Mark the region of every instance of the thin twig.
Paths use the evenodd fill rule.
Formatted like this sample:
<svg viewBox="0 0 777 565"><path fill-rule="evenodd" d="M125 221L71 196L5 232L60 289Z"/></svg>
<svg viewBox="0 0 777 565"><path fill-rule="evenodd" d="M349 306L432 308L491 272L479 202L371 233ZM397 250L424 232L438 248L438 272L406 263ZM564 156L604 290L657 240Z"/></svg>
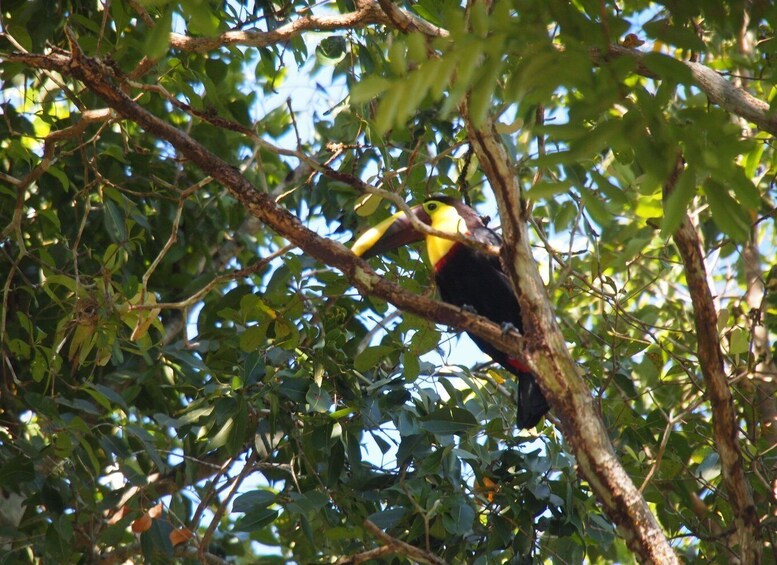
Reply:
<svg viewBox="0 0 777 565"><path fill-rule="evenodd" d="M375 524L369 520L365 520L362 525L371 533L389 547L396 553L404 555L418 562L434 565L445 565L445 561L429 552L395 538L384 532Z"/></svg>
<svg viewBox="0 0 777 565"><path fill-rule="evenodd" d="M192 295L178 302L156 303L148 304L144 303L134 304L129 306L129 310L168 309L184 310L195 304L211 291L215 287L220 284L232 280L249 276L261 270L270 262L276 258L283 255L295 247L293 244L288 244L263 258L248 267L217 276Z"/></svg>
<svg viewBox="0 0 777 565"><path fill-rule="evenodd" d="M234 496L238 493L238 489L249 475L255 471L253 464L256 460L256 452L252 450L251 454L246 461L238 476L232 482L232 487L226 497L214 512L214 515L208 527L199 544L199 554L203 560L211 539L221 519Z"/></svg>

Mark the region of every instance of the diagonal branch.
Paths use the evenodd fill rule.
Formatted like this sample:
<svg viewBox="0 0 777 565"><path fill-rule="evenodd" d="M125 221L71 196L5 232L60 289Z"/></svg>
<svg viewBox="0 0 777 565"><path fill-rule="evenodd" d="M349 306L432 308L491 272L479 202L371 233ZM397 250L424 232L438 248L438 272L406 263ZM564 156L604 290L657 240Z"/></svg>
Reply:
<svg viewBox="0 0 777 565"><path fill-rule="evenodd" d="M316 259L341 271L362 294L370 294L389 302L398 308L436 322L470 332L489 341L498 348L522 361L526 359L523 350L523 339L516 330L506 331L500 326L483 317L445 303L408 292L399 285L383 278L342 244L320 236L308 228L295 216L275 202L270 195L261 192L243 176L239 170L208 150L184 132L155 116L136 103L118 86L122 78L116 76L114 69L98 60L86 57L71 36L72 56L55 53L44 55L19 55L18 60L33 67L54 70L82 81L87 88L100 97L121 116L138 124L152 134L168 142L181 154L222 185L256 217L266 225Z"/></svg>
<svg viewBox="0 0 777 565"><path fill-rule="evenodd" d="M480 127L473 124L466 101L461 106L471 144L497 199L505 243L502 247L502 259L520 301L526 335L524 348L541 387L559 419L566 439L572 447L582 476L587 480L602 503L606 512L617 525L629 547L642 562L671 564L679 562L643 497L617 458L603 423L594 405L590 390L578 372L559 327L530 247L527 218L529 212L522 197L520 187L514 174L514 167L497 131L493 119L489 118Z"/></svg>
<svg viewBox="0 0 777 565"><path fill-rule="evenodd" d="M445 561L427 551L406 543L385 533L375 524L369 520L365 520L363 524L365 528L387 545L383 547L389 547L393 553L404 555L411 559L413 562L430 564L431 565L445 565Z"/></svg>
<svg viewBox="0 0 777 565"><path fill-rule="evenodd" d="M745 477L742 456L739 445L737 418L724 368L724 361L717 326L718 318L709 286L700 236L687 214L673 237L683 262L688 289L691 296L697 340L698 357L706 386L706 390L712 409L713 431L722 466L724 481L735 519L740 555L743 563L759 563L761 551L759 540L759 522L750 488ZM676 169L666 183L665 194L670 193L683 167L682 157L678 157Z"/></svg>
<svg viewBox="0 0 777 565"><path fill-rule="evenodd" d="M753 123L761 130L777 135L777 114L770 110L769 104L753 96L744 89L737 86L708 66L696 62L673 59L687 68L695 84L707 97L710 101L730 113L743 118ZM634 49L618 45L609 45L606 50L600 49L591 49L590 54L595 64L601 65L612 59L625 56L632 58L637 64L635 71L641 75L649 78L660 79L660 75L649 69L644 63L647 53Z"/></svg>

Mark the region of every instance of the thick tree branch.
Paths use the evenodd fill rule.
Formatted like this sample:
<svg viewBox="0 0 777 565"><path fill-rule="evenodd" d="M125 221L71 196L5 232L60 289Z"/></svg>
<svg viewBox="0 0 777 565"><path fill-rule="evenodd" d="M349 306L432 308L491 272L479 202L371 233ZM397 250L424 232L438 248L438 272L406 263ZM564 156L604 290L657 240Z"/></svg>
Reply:
<svg viewBox="0 0 777 565"><path fill-rule="evenodd" d="M707 276L700 236L687 214L673 237L683 262L688 289L691 296L697 340L698 356L712 410L713 432L722 467L724 482L735 519L740 555L743 563L760 563L761 550L759 539L759 522L750 488L745 476L742 455L739 447L737 418L724 369L724 362L717 325L718 318L710 289L707 282ZM682 159L678 158L676 169L667 182L665 193L670 193L682 168Z"/></svg>
<svg viewBox="0 0 777 565"><path fill-rule="evenodd" d="M398 7L390 0L377 0L374 4L379 4L380 8L388 19L392 26L398 29L404 33L419 32L429 37L449 37L448 31L442 28L433 25L419 17Z"/></svg>
<svg viewBox="0 0 777 565"><path fill-rule="evenodd" d="M497 198L505 243L502 247L502 260L511 278L522 308L526 342L525 350L543 391L561 422L565 437L572 447L582 475L589 483L635 555L644 563L678 563L677 558L642 496L616 457L605 428L595 408L590 390L577 371L557 322L531 251L528 235L527 212L514 171L513 164L502 143L492 120L479 127L472 123L464 103L461 109L466 121L469 139Z"/></svg>
<svg viewBox="0 0 777 565"><path fill-rule="evenodd" d="M762 130L777 136L777 114L771 111L769 104L753 96L745 90L738 87L714 70L700 63L674 59L679 63L685 66L690 72L691 77L695 84L708 98L712 102L730 113L743 118L754 124ZM632 58L637 63L636 72L643 76L656 79L661 79L659 75L647 67L644 62L648 53L618 45L611 45L605 50L593 48L590 52L595 63L601 65L614 58L625 56Z"/></svg>

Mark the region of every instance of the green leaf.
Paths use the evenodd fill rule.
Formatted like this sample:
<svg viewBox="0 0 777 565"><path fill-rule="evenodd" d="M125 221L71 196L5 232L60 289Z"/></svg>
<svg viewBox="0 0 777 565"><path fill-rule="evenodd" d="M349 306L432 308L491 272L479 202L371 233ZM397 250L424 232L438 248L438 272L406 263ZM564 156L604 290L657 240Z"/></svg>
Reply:
<svg viewBox="0 0 777 565"><path fill-rule="evenodd" d="M704 42L700 39L694 30L689 27L684 27L676 23L671 19L658 19L646 23L642 26L645 32L665 43L679 47L703 52L707 52L707 47ZM651 55L661 55L657 53L651 53ZM670 57L662 55L666 59Z"/></svg>
<svg viewBox="0 0 777 565"><path fill-rule="evenodd" d="M605 205L594 192L586 188L582 188L581 193L582 201L586 210L597 224L602 227L608 227L613 221L614 217L607 209Z"/></svg>
<svg viewBox="0 0 777 565"><path fill-rule="evenodd" d="M277 495L271 491L262 489L260 490L255 490L244 493L239 496L233 501L232 510L235 512L249 512L268 507L276 501Z"/></svg>
<svg viewBox="0 0 777 565"><path fill-rule="evenodd" d="M11 24L7 25L6 32L18 42L26 51L34 51L33 41L25 26Z"/></svg>
<svg viewBox="0 0 777 565"><path fill-rule="evenodd" d="M249 353L257 350L267 343L267 324L261 324L248 327L244 331L240 333L239 343L242 351Z"/></svg>
<svg viewBox="0 0 777 565"><path fill-rule="evenodd" d="M420 356L436 348L439 344L441 338L441 334L431 326L416 331L411 340L410 352L415 355Z"/></svg>
<svg viewBox="0 0 777 565"><path fill-rule="evenodd" d="M374 126L379 135L383 135L397 122L398 110L406 95L406 82L393 83L388 92L382 97L375 115Z"/></svg>
<svg viewBox="0 0 777 565"><path fill-rule="evenodd" d="M393 73L398 76L401 76L405 74L407 70L406 49L406 45L403 40L392 41L389 46L387 56L388 54L387 62Z"/></svg>
<svg viewBox="0 0 777 565"><path fill-rule="evenodd" d="M244 447L246 443L247 430L248 426L248 408L245 402L241 399L238 403L238 407L234 414L234 422L228 437L227 445L227 449L230 454L234 456L238 454Z"/></svg>
<svg viewBox="0 0 777 565"><path fill-rule="evenodd" d="M67 191L70 186L70 181L66 173L59 167L55 165L53 165L46 169L46 173L52 176L58 180L64 190Z"/></svg>
<svg viewBox="0 0 777 565"><path fill-rule="evenodd" d="M283 379L280 386L279 391L282 395L291 400L298 402L306 401L306 394L311 384L310 380L306 378L288 377Z"/></svg>
<svg viewBox="0 0 777 565"><path fill-rule="evenodd" d="M205 417L211 415L216 406L213 405L212 405L191 409L181 416L178 420L181 425L185 425L192 424L198 422L200 418Z"/></svg>
<svg viewBox="0 0 777 565"><path fill-rule="evenodd" d="M421 419L421 428L432 433L439 435L444 435L462 433L466 433L480 426L474 416L467 410L456 407L446 407L434 411Z"/></svg>
<svg viewBox="0 0 777 565"><path fill-rule="evenodd" d="M104 200L104 208L105 226L107 230L112 236L113 240L118 243L127 241L126 219L122 209L111 199Z"/></svg>
<svg viewBox="0 0 777 565"><path fill-rule="evenodd" d="M475 517L475 510L466 502L462 500L457 500L454 504L443 516L443 524L445 528L451 535L462 536L471 532Z"/></svg>
<svg viewBox="0 0 777 565"><path fill-rule="evenodd" d="M357 371L364 372L377 366L385 357L394 352L394 347L380 345L378 346L372 346L365 348L362 352L358 354L354 360L354 367Z"/></svg>
<svg viewBox="0 0 777 565"><path fill-rule="evenodd" d="M350 96L351 101L356 104L371 101L387 90L393 84L388 79L378 76L369 76L361 80L355 85L351 91Z"/></svg>
<svg viewBox="0 0 777 565"><path fill-rule="evenodd" d="M739 167L735 167L733 173L729 179L730 184L739 202L746 208L752 210L758 209L761 203L761 197L759 191L751 180L745 174L744 170Z"/></svg>
<svg viewBox="0 0 777 565"><path fill-rule="evenodd" d="M733 329L729 335L729 353L732 355L741 355L747 353L750 348L750 338L749 333L743 328L738 327Z"/></svg>
<svg viewBox="0 0 777 565"><path fill-rule="evenodd" d="M420 363L418 355L414 353L402 354L403 376L406 382L411 383L417 379L420 373Z"/></svg>
<svg viewBox="0 0 777 565"><path fill-rule="evenodd" d="M745 178L750 179L755 177L766 147L765 140L760 137L765 134L762 132L756 136L757 141L754 147L746 156L744 168Z"/></svg>
<svg viewBox="0 0 777 565"><path fill-rule="evenodd" d="M308 389L305 397L311 412L327 412L332 405L333 401L329 393L324 389L320 387L315 383L312 383Z"/></svg>
<svg viewBox="0 0 777 565"><path fill-rule="evenodd" d="M661 228L661 233L662 237L669 237L679 228L683 219L686 215L688 206L696 193L696 172L694 167L689 166L679 174L680 175L675 184L674 190L670 193L669 197L664 200L664 215Z"/></svg>
<svg viewBox="0 0 777 565"><path fill-rule="evenodd" d="M146 531L140 534L140 539L143 555L148 563L166 563L173 555L173 547L170 538L170 534L173 530L172 524L166 520L157 518L152 520L151 527Z"/></svg>
<svg viewBox="0 0 777 565"><path fill-rule="evenodd" d="M279 515L279 511L267 508L258 508L247 513L236 521L234 527L235 531L244 532L254 532L274 522Z"/></svg>
<svg viewBox="0 0 777 565"><path fill-rule="evenodd" d="M685 84L691 84L693 81L691 70L684 64L673 57L661 53L651 52L644 55L641 60L644 65L649 69L659 75L664 79L670 79L676 83Z"/></svg>
<svg viewBox="0 0 777 565"><path fill-rule="evenodd" d="M205 449L209 451L217 449L226 445L235 424L235 420L234 417L229 417L219 429L216 433L210 436Z"/></svg>
<svg viewBox="0 0 777 565"><path fill-rule="evenodd" d="M300 514L308 514L319 510L329 502L329 497L321 491L309 491L304 493L290 493L291 502L285 505L288 511Z"/></svg>
<svg viewBox="0 0 777 565"><path fill-rule="evenodd" d="M711 178L707 178L703 185L704 191L710 204L713 220L720 229L734 240L741 243L748 239L750 231L750 223L747 214L740 204L732 198L725 187Z"/></svg>
<svg viewBox="0 0 777 565"><path fill-rule="evenodd" d="M322 40L316 48L316 56L318 61L325 65L335 65L344 59L346 55L346 49L347 45L344 36L332 35Z"/></svg>
<svg viewBox="0 0 777 565"><path fill-rule="evenodd" d="M408 513L408 509L402 506L398 506L392 508L374 513L368 516L367 519L383 530L387 530L393 527L401 521L404 516Z"/></svg>
<svg viewBox="0 0 777 565"><path fill-rule="evenodd" d="M173 6L168 6L161 11L160 17L156 20L153 28L146 34L145 43L145 54L152 59L158 59L167 53L170 34L172 27Z"/></svg>
<svg viewBox="0 0 777 565"><path fill-rule="evenodd" d="M526 197L535 201L542 199L553 199L556 195L567 192L571 188L572 184L569 180L560 180L558 181L540 181L533 185L526 193Z"/></svg>
<svg viewBox="0 0 777 565"><path fill-rule="evenodd" d="M354 206L354 210L358 216L364 217L372 215L378 208L383 199L379 196L374 194L366 194L358 198Z"/></svg>
<svg viewBox="0 0 777 565"><path fill-rule="evenodd" d="M629 197L627 195L627 191L614 184L606 177L594 169L588 171L600 191L609 198L612 203L617 205L622 208L626 206L630 203Z"/></svg>
<svg viewBox="0 0 777 565"><path fill-rule="evenodd" d="M34 479L35 473L32 461L26 457L20 455L12 458L4 462L0 467L0 486L11 492L18 490L18 486Z"/></svg>
<svg viewBox="0 0 777 565"><path fill-rule="evenodd" d="M186 0L181 4L185 8L185 12L189 17L188 28L190 33L197 35L211 36L218 33L220 21L216 13L207 2L200 0Z"/></svg>

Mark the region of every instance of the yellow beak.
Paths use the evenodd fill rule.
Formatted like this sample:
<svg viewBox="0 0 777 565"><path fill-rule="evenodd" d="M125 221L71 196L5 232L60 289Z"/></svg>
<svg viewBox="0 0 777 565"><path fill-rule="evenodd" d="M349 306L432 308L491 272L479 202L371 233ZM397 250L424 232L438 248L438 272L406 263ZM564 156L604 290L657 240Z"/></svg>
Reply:
<svg viewBox="0 0 777 565"><path fill-rule="evenodd" d="M351 249L358 256L368 258L416 241L422 240L424 235L414 229L410 220L404 212L400 211L366 231L354 244ZM411 209L414 215L421 221L427 224L432 223L423 206L419 205Z"/></svg>

